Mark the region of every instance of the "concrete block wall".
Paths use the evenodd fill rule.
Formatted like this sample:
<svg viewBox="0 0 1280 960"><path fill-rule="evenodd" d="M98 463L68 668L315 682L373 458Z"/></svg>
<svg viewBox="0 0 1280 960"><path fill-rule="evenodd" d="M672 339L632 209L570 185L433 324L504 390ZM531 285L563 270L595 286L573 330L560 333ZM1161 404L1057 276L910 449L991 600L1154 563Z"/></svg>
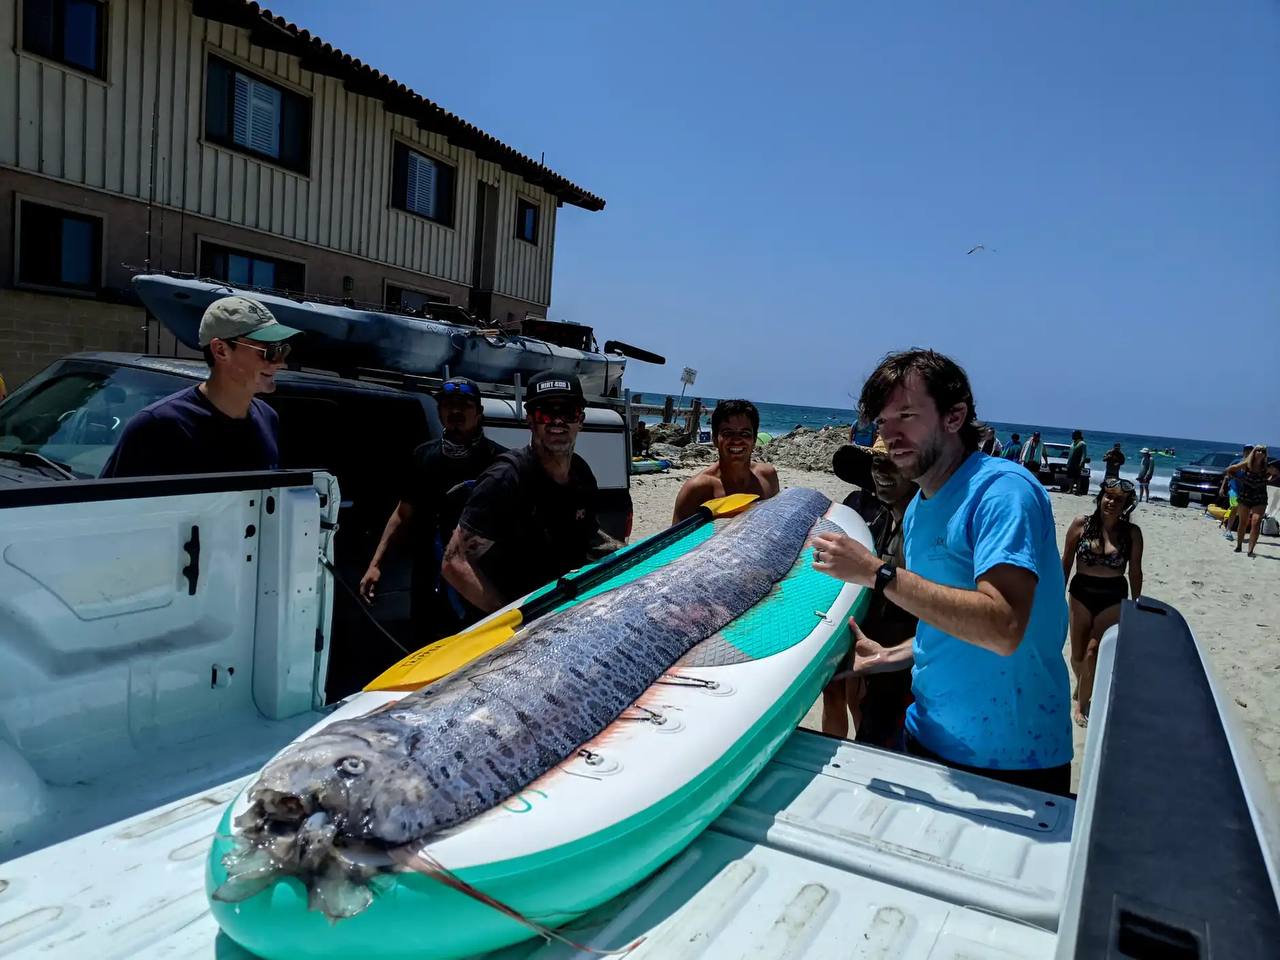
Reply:
<svg viewBox="0 0 1280 960"><path fill-rule="evenodd" d="M0 288L0 373L11 391L54 361L69 353L98 350L142 352L144 348L144 331L145 313L140 307L105 303L96 300Z"/></svg>

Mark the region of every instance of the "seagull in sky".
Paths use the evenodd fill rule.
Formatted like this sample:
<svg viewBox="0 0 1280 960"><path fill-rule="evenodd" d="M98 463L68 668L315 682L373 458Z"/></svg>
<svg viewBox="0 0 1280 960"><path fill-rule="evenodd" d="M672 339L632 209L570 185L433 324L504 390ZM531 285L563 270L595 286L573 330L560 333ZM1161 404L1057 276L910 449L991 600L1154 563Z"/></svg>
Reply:
<svg viewBox="0 0 1280 960"><path fill-rule="evenodd" d="M970 255L978 251L987 251L987 248L981 243L977 243L966 252L966 255ZM994 248L991 248L990 252L996 252Z"/></svg>

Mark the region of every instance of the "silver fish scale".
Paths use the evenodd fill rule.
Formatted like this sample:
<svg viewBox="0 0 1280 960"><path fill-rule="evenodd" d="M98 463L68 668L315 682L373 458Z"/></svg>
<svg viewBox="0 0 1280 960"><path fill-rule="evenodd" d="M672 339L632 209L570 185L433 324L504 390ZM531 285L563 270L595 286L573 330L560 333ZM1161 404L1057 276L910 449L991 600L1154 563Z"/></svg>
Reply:
<svg viewBox="0 0 1280 960"><path fill-rule="evenodd" d="M813 527L831 503L815 490L789 489L751 509L713 537L660 570L538 621L492 652L376 714L328 726L326 733L378 734L404 742L408 759L380 788L380 800L363 820L361 834L395 844L420 839L470 819L502 802L566 758L622 714L683 655L762 599L793 565Z"/></svg>

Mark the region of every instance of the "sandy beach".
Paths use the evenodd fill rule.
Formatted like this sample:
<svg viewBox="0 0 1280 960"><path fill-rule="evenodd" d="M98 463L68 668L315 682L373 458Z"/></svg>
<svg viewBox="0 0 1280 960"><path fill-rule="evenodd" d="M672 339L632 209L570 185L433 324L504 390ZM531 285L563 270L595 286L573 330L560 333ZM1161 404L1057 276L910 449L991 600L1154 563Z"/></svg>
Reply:
<svg viewBox="0 0 1280 960"><path fill-rule="evenodd" d="M1209 653L1213 668L1231 698L1274 792L1280 798L1280 539L1263 537L1259 540L1256 560L1234 553L1214 522L1196 506L1180 509L1158 504L1140 504L1133 517L1145 533L1144 593L1178 608ZM674 498L683 480L695 471L687 467L662 474L633 477L631 490L635 512L634 540L669 526ZM778 467L782 487L797 486L816 488L838 502L852 489L832 474ZM1092 500L1051 492L1060 550L1070 519L1091 509ZM1075 786L1082 757L1085 731L1076 727ZM811 710L803 725L818 728L818 711Z"/></svg>

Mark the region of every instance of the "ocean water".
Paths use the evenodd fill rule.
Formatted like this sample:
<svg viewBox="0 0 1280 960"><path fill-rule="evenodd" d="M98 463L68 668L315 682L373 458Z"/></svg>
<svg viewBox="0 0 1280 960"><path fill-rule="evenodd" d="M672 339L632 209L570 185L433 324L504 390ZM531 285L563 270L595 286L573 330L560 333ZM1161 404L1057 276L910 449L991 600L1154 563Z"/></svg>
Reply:
<svg viewBox="0 0 1280 960"><path fill-rule="evenodd" d="M1155 472L1151 485L1152 495L1167 498L1169 480L1176 467L1194 462L1207 453L1223 451L1240 454L1245 442L1256 442L1264 438L1242 438L1238 441L1210 441L1197 439L1123 433L1090 429L1083 424L1078 427L1084 434L1093 471L1094 487L1103 474L1102 455L1118 441L1126 458L1120 476L1135 479L1140 462L1140 451L1144 446L1154 450L1173 449L1173 456L1157 455L1154 459ZM757 403L761 418L761 431L778 436L800 426L818 429L822 427L853 424L857 416L854 410L773 403ZM1008 443L1012 433L1018 432L1023 440L1039 429L1045 442L1069 444L1073 426L1066 427L989 421L1002 442ZM715 398L702 397L705 406L715 406ZM652 402L658 394L645 395L645 401ZM656 422L658 418L648 417L647 422ZM859 439L865 441L866 436L861 433ZM704 419L704 427L710 424Z"/></svg>

